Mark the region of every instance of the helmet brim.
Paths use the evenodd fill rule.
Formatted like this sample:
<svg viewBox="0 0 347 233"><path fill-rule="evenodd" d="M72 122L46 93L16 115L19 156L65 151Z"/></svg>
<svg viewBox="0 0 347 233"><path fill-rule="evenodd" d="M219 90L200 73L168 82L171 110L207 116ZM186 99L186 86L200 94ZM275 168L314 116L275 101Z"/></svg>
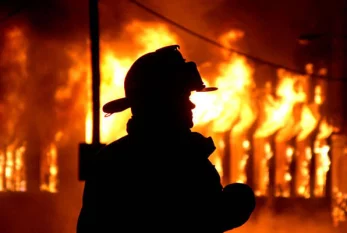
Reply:
<svg viewBox="0 0 347 233"><path fill-rule="evenodd" d="M124 98L117 99L109 102L104 105L103 106L103 112L107 114L105 115L108 116L114 113L122 112L123 111L131 107L131 106L130 102L128 98L124 97ZM209 92L218 90L218 88L216 87L206 87L196 91L199 92Z"/></svg>

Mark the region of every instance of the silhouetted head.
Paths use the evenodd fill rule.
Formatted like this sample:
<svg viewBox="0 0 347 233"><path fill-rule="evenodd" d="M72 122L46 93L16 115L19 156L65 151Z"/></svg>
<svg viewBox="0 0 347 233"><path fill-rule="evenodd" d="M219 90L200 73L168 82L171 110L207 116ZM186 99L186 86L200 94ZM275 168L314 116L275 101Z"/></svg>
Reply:
<svg viewBox="0 0 347 233"><path fill-rule="evenodd" d="M124 98L112 101L104 105L103 110L106 114L111 114L122 111L130 107L134 117L143 119L147 122L156 123L164 122L173 126L192 128L193 124L193 117L192 110L195 106L189 98L192 91L212 91L218 88L206 88L202 80L194 62L186 62L179 51L179 45L175 45L162 48L150 53L145 54L136 60L129 70L125 78L124 88L126 97Z"/></svg>

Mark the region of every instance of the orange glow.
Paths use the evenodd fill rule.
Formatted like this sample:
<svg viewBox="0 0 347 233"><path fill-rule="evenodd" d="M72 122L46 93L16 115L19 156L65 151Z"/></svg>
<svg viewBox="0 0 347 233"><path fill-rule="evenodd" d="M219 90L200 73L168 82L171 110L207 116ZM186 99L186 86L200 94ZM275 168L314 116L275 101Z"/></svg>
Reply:
<svg viewBox="0 0 347 233"><path fill-rule="evenodd" d="M333 131L333 127L329 125L328 124L325 120L322 120L322 121L319 127L319 132L316 139L314 143L314 152L316 156L316 172L315 177L316 175L316 180L314 190L314 195L320 197L325 196L326 190L326 181L327 177L326 177L328 170L329 172L331 162L329 156L328 152L330 151L330 147L327 143L327 139Z"/></svg>
<svg viewBox="0 0 347 233"><path fill-rule="evenodd" d="M209 61L210 66L215 67L214 72L208 73L200 72L207 86L217 86L220 90L209 93L192 93L191 100L196 104L193 120L195 124L193 131L200 131L213 138L217 148L210 158L222 178L223 182L236 182L247 183L250 179L254 182L254 190L258 196L270 196L269 191L273 188L276 196L291 197L291 182L295 181L295 195L307 198L313 193L318 197L326 196L326 177L331 165L329 155L330 147L327 141L332 132L332 128L320 114L320 108L326 100L324 86L321 82L308 91L306 85L311 83L309 75L296 75L281 69L277 71L278 85L268 81L265 85L264 92L260 93L253 76L256 66L244 57L221 50L221 61L213 63ZM128 24L121 33L122 41L118 42L111 39L101 38L101 55L100 60L101 82L100 98L101 106L107 102L124 96L124 78L131 65L139 56L163 46L175 44L181 44L184 55L184 45L178 36L163 24L134 21ZM58 87L53 99L58 103L73 97L73 85L85 85L84 98L77 99L85 108L85 142L92 143L92 116L90 54L81 55L80 44L66 50L72 61L72 66L68 71L67 87ZM27 146L25 141L15 140L6 142L6 146L0 149L0 190L25 191L27 182L25 178L25 159ZM58 192L60 170L58 164L59 144L65 132L59 129L55 138L47 142L41 149L41 176L40 191ZM19 73L13 73L11 79L18 80L27 78L27 43L21 30L14 29L8 33L4 54L12 54L8 60L2 59L1 64L8 62L17 64ZM126 134L126 124L132 113L128 110L106 118L101 110L100 117L101 143L110 143ZM219 38L222 44L230 47L232 43L244 37L243 31L229 31ZM16 132L15 125L19 118L18 113L14 112L11 119L7 119L6 138L13 138ZM18 112L22 112L24 103L14 92L6 96L8 104L19 106ZM316 165L314 190L310 190L310 165L313 161ZM270 186L270 167L274 159L276 165L274 187ZM298 174L292 174L290 167L295 157ZM247 173L251 158L253 177L249 178ZM313 66L309 63L306 67L308 74L313 73ZM311 133L318 129L318 135L314 139ZM341 196L340 191L336 191L336 199ZM310 145L314 140L314 148Z"/></svg>
<svg viewBox="0 0 347 233"><path fill-rule="evenodd" d="M6 30L4 45L0 59L0 65L4 67L16 67L11 71L6 74L12 89L6 93L4 101L4 109L6 109L6 116L10 116L0 123L5 125L4 129L0 133L4 147L0 148L0 191L8 190L11 191L26 191L26 186L25 167L24 160L26 149L26 142L20 139L19 134L18 123L21 121L20 116L23 112L25 107L25 101L17 89L20 87L21 83L26 80L28 75L26 70L27 62L27 41L23 32L18 28L13 28L7 31ZM8 106L16 106L15 108ZM15 83L10 83L12 81Z"/></svg>
<svg viewBox="0 0 347 233"><path fill-rule="evenodd" d="M267 82L265 94L260 100L255 94L255 84L253 78L254 70L245 58L234 54L221 54L223 61L216 65L216 71L207 75L201 72L204 82L209 86L217 86L220 90L209 93L192 93L191 99L196 105L193 119L195 126L193 130L201 131L213 137L217 148L215 152L210 158L223 179L232 182L247 182L246 168L252 143L247 137L247 132L255 122L259 114L263 115L253 135L253 140L261 139L265 142L261 145L263 149L254 148L254 156L260 156L256 165L260 173L256 175L257 191L258 195L267 195L269 182L269 161L274 155L268 138L275 135L276 143L287 142L291 137L296 137L297 142L304 141L318 125L319 117L316 110L316 106L321 105L324 100L321 86L315 86L313 105L308 104L307 92L303 85L309 81L308 76L296 75L280 69L277 74L279 82L275 89L275 95L271 94L272 84ZM181 44L178 37L164 25L159 23L146 23L138 21L133 21L126 26L123 33L129 37L127 46L133 44L131 52L122 49L123 45L115 44L111 41L102 40L101 47L101 106L107 102L124 96L124 76L131 65L140 55L154 50L162 46L173 44ZM105 117L101 111L101 142L108 143L121 137L126 134L126 124L131 115L130 111L128 110L110 117ZM82 59L76 56L72 49L71 56L75 60L75 65L70 72L71 79L77 79L83 73L87 78L88 102L86 106L86 143L92 143L92 122L91 94L90 90L91 78L89 67L89 59ZM294 179L288 167L296 153L295 148L287 146L283 154L279 155L284 163L277 163L276 171L280 178L276 178L279 186L287 187L283 192L283 196L289 196L289 183ZM307 186L309 178L308 166L312 155L308 147L300 161L301 178L298 182L296 193L307 197L309 191ZM244 36L242 31L230 31L220 37L220 42L227 46ZM227 164L223 163L227 148L230 153L231 163ZM294 117L294 109L302 105L299 112ZM306 68L309 74L313 68L309 64ZM264 107L258 108L257 101ZM230 138L229 143L225 138Z"/></svg>
<svg viewBox="0 0 347 233"><path fill-rule="evenodd" d="M61 138L63 134L62 132L57 132L55 136L55 141L51 143L48 147L43 150L43 153L41 159L41 183L40 190L42 191L46 191L54 193L58 192L58 152L57 145Z"/></svg>
<svg viewBox="0 0 347 233"><path fill-rule="evenodd" d="M100 69L101 71L101 77L100 98L101 106L111 100L124 97L124 79L127 72L131 65L137 58L145 53L154 51L160 47L178 43L177 37L169 31L165 25L161 24L149 24L138 21L133 21L124 29L127 33L133 36L133 42L139 49L133 55L128 53L115 50L105 42L102 46L102 52ZM105 118L103 112L100 113L101 124L101 142L108 143L121 137L126 134L126 124L131 115L129 109L113 117ZM86 135L86 142L91 144L92 138L92 107L90 87L88 89L88 99L91 100L87 102ZM88 87L91 86L91 75L88 64L83 64L85 70L81 70L81 64L77 64L75 69L71 71L71 75L79 76L81 72L87 73Z"/></svg>

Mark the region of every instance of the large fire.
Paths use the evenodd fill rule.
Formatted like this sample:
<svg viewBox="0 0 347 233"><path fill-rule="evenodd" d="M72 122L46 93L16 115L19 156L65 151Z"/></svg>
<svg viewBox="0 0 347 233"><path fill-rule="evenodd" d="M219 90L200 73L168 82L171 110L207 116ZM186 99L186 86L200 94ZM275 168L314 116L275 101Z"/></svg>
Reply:
<svg viewBox="0 0 347 233"><path fill-rule="evenodd" d="M222 178L223 182L240 182L245 183L251 180L257 196L273 195L283 197L297 196L308 198L312 196L319 197L325 196L327 175L330 165L328 137L332 134L332 129L319 109L325 100L325 89L318 83L314 89L313 98L309 98L311 82L309 75L297 75L280 69L277 74L278 83L265 82L263 89L256 87L253 75L255 69L246 58L238 55L221 53L222 62L216 65L214 74L200 72L206 83L219 87L218 91L208 94L192 93L191 99L196 105L194 112L195 129L213 137L217 148L211 158ZM125 28L124 33L131 39L121 43L102 39L101 48L101 93L100 98L101 106L111 100L124 96L124 77L131 64L142 54L153 51L160 47L173 44L183 44L179 37L173 33L163 24L134 21ZM25 191L26 185L24 157L26 148L25 141L14 137L17 118L23 101L14 92L7 95L7 104L15 103L19 108L6 123L5 139L9 139L0 148L0 190ZM84 83L88 92L80 101L85 103L86 118L85 123L85 139L87 143L92 143L92 114L90 56L80 56L78 49L73 48L67 51L73 63L69 73L69 83ZM56 192L58 183L57 146L63 132L56 132L56 137L42 149L41 190ZM15 63L19 68L12 75L11 80L28 78L25 72L26 58L26 41L22 32L17 28L9 32L5 53L11 53L10 59L0 61L3 66L5 61ZM131 114L128 110L106 118L101 110L101 142L108 143L126 135L126 124ZM221 36L220 41L225 44L243 37L243 33L232 31ZM271 174L270 174L271 162L276 159L274 181L274 193L270 193ZM55 95L58 102L70 89L59 89ZM310 185L311 175L315 176L314 191ZM313 162L315 166L315 174L310 174L310 167ZM294 173L291 168L294 159L297 168ZM252 154L253 160L252 164L247 163ZM293 179L297 180L294 187L290 184ZM339 192L338 197L345 195Z"/></svg>
<svg viewBox="0 0 347 233"><path fill-rule="evenodd" d="M254 149L255 163L255 188L257 195L268 195L269 177L268 162L275 155L277 161L275 183L276 187L275 196L290 197L290 183L293 175L289 168L294 156L297 157L299 169L296 175L298 180L295 192L298 196L310 197L308 165L309 166L312 156L311 148L306 139L319 124L319 133L315 140L314 152L317 166L316 173L316 181L314 195L323 197L325 188L326 174L329 169L329 146L324 142L332 132L317 110L322 103L322 88L317 85L314 102L310 103L307 96L308 90L309 76L297 75L278 69L278 85L274 88L270 82L266 83L263 93L255 95L255 84L253 78L253 69L244 57L231 54L222 54L225 61L217 65L215 75L207 77L202 73L205 82L219 87L219 91L207 94L193 93L191 99L197 106L194 112L194 121L196 130L200 130L214 137L217 148L211 159L224 179L229 182L247 182L246 166L252 139L258 148ZM111 100L124 96L123 86L125 74L134 60L139 56L163 46L174 44L180 44L179 38L164 26L160 24L146 24L135 20L124 29L134 37L134 45L140 48L133 53L118 51L106 42L102 47L101 72L101 105ZM101 142L108 143L126 134L125 125L130 116L130 111L127 111L106 119L101 112ZM91 101L87 108L86 133L86 141L91 144L91 128L92 122ZM241 32L228 32L219 39L223 44L242 37ZM227 145L230 154L232 154L229 164L223 165ZM251 139L249 136L248 131L258 118L257 127ZM297 150L288 142L295 137ZM274 136L275 145L271 145L269 137ZM257 108L257 98L261 98L260 102L261 108ZM80 69L81 65L79 63L76 69ZM91 80L89 72L87 80ZM273 96L273 87L276 91ZM89 67L85 63L83 67Z"/></svg>

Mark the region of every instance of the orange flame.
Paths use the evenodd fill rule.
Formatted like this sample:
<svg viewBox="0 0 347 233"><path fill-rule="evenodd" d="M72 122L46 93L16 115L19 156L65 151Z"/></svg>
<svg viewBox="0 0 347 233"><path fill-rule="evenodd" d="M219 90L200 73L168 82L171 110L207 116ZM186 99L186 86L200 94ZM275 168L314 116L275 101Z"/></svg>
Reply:
<svg viewBox="0 0 347 233"><path fill-rule="evenodd" d="M222 176L225 168L230 169L229 181L236 182L247 182L246 168L252 143L247 136L247 132L254 123L259 114L254 95L253 69L244 57L227 54L223 54L224 61L218 65L217 71L208 77L202 72L206 84L219 87L218 91L209 94L193 93L191 99L198 106L194 110L194 117L195 129L203 128L206 132L214 137L217 148L211 159ZM265 194L269 182L268 169L268 160L274 156L267 138L276 134L276 143L285 142L295 135L298 142L305 140L317 126L319 116L314 106L307 104L307 94L300 83L308 78L278 70L279 84L276 89L276 97L269 92L264 97L262 103L264 107L258 110L265 116L259 124L252 139L264 139L259 167L263 170L257 193ZM180 44L177 36L168 30L164 24L148 23L133 21L124 28L124 34L132 38L125 43L134 47L131 51L126 51L122 44L116 44L112 41L102 40L101 67L101 105L111 100L124 96L123 84L126 73L136 58L143 54L154 50L162 46L174 44ZM8 142L5 148L0 148L0 178L0 190L25 190L25 181L23 157L25 152L25 142ZM329 148L325 140L331 133L331 127L323 120L319 125L320 129L314 151L317 156L317 179L315 191L316 195L322 195L325 185L325 177L330 165L330 161L327 155ZM58 180L57 152L58 140L53 140L43 152L41 190L56 192ZM12 53L10 61L1 60L2 65L7 62L20 64L19 74L12 75L26 78L26 43L23 33L17 28L8 33L8 40L4 54ZM126 134L126 123L130 116L130 110L118 114L111 118L104 118L101 111L101 142L108 143ZM81 58L77 50L73 49L68 53L76 65L69 70L68 87L81 81L81 77L86 78L86 86L91 87L91 75L88 57ZM282 156L284 163L278 168L282 173L282 180L287 184L292 178L292 174L288 171L288 166L296 152L293 148L287 146ZM299 186L297 192L303 195L307 195L308 165L312 157L310 149L305 148L306 154L300 169L303 175L302 181ZM91 143L92 121L91 98L90 87L86 96L89 100L86 106L86 142ZM220 37L221 42L226 45L243 37L243 31L231 31ZM71 97L71 88L58 88L55 98L58 102ZM319 84L314 91L314 105L321 105L324 101L322 88ZM16 96L9 94L8 98L23 110L23 103ZM232 164L223 164L223 158L228 145ZM12 117L7 124L9 134L13 134L16 117ZM299 120L292 115L297 104L302 106L299 115ZM271 84L267 84L267 88L272 89ZM307 66L308 71L314 68ZM225 138L230 138L229 143Z"/></svg>
<svg viewBox="0 0 347 233"><path fill-rule="evenodd" d="M121 52L117 53L112 46L110 47L105 41L102 45L103 51L101 58L101 74L100 101L102 105L114 99L121 98L125 95L123 86L126 73L132 64L137 58L145 53L151 52L163 46L174 44L178 44L176 36L170 32L164 24L149 24L138 21L134 21L125 27L125 31L133 36L135 45L141 48L135 52L137 53L130 56ZM101 122L101 142L108 143L121 137L126 134L126 123L130 116L130 111L127 110L111 118L105 118L102 112L100 116ZM89 88L88 97L86 128L86 142L91 144L92 138L92 128L91 93ZM86 72L87 74L88 85L91 86L91 75L89 70L81 72ZM76 66L76 69L72 75L80 74L79 67ZM83 67L89 67L86 63Z"/></svg>
<svg viewBox="0 0 347 233"><path fill-rule="evenodd" d="M26 143L18 134L19 130L17 126L20 121L20 115L24 109L24 101L16 89L20 87L22 80L27 78L27 73L26 69L27 63L27 41L23 32L18 28L13 28L6 32L4 44L5 44L0 61L0 66L16 67L6 74L9 81L15 82L10 84L12 88L5 95L5 108L10 110L5 114L12 117L5 119L5 127L1 133L2 138L4 138L3 143L4 147L0 149L0 191L6 190L17 191L26 191L26 184L24 160L24 154L26 150ZM17 107L7 108L6 104Z"/></svg>

